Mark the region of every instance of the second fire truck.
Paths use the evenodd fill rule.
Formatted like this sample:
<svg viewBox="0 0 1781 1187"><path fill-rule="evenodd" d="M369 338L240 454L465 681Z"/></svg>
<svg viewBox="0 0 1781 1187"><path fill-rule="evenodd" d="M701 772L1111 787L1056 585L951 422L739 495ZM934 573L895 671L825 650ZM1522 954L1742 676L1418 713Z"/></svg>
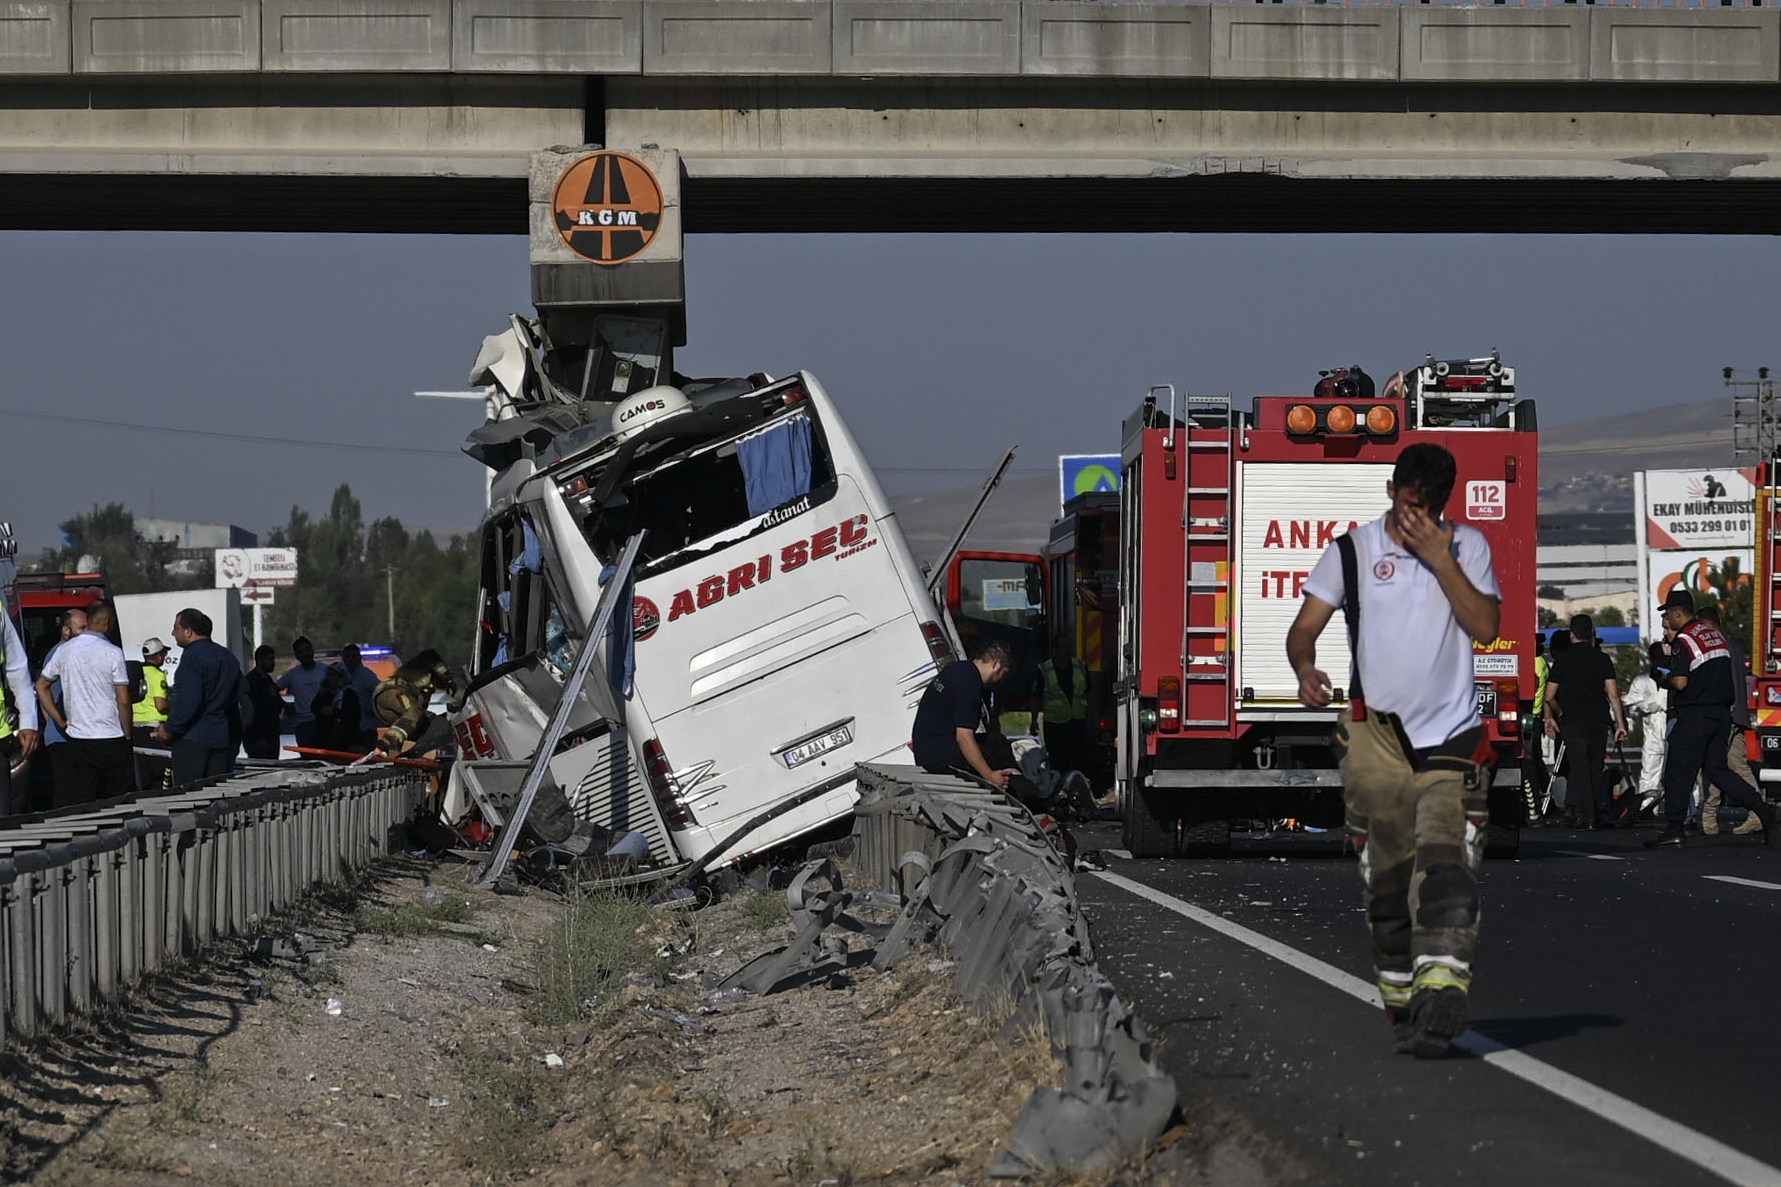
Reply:
<svg viewBox="0 0 1781 1187"><path fill-rule="evenodd" d="M1186 397L1178 410L1173 388L1155 388L1123 426L1119 583L1125 612L1120 615L1116 787L1125 845L1136 858L1223 849L1235 820L1294 818L1312 827L1342 825L1341 781L1329 743L1350 673L1346 627L1340 609L1320 642L1318 659L1337 690L1332 707L1315 710L1300 705L1284 642L1312 566L1336 535L1385 513L1392 465L1403 448L1418 441L1441 444L1458 459L1457 481L1444 518L1479 528L1489 541L1503 605L1499 639L1475 647L1478 703L1498 759L1490 800L1489 853L1513 853L1522 819L1521 734L1534 689L1537 445L1534 403L1517 398L1514 371L1494 357L1428 363L1407 373L1403 393L1380 398L1358 367L1328 374L1312 398L1261 395L1246 412L1224 398Z"/></svg>

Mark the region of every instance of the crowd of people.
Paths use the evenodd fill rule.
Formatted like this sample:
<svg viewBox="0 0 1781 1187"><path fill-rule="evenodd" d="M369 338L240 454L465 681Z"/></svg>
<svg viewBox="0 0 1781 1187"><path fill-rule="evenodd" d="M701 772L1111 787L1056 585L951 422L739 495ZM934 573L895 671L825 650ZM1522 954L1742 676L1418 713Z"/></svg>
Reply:
<svg viewBox="0 0 1781 1187"><path fill-rule="evenodd" d="M21 639L9 616L0 613L0 816L86 804L130 794L184 787L230 772L241 755L254 760L279 759L283 735L292 734L298 751L352 757L380 748L393 753L441 746L448 739L427 703L434 690L456 691L449 671L436 653L428 650L384 680L368 668L357 645L346 646L335 664L321 664L310 641L300 636L291 643L295 663L275 678L276 654L270 646L259 646L246 673L234 654L211 638L214 625L207 615L191 607L176 614L169 632L181 653L170 675L171 647L158 636L147 639L134 660L114 641L114 607L101 599L60 616L58 636L33 679ZM15 777L32 763L48 772L37 794Z"/></svg>
<svg viewBox="0 0 1781 1187"><path fill-rule="evenodd" d="M1590 615L1574 615L1566 629L1555 630L1536 661L1537 688L1534 709L1544 735L1528 747L1534 805L1540 821L1584 830L1634 823L1647 815L1664 823L1663 834L1647 843L1652 848L1682 847L1691 831L1713 836L1721 830L1721 805L1745 809L1745 818L1729 831L1738 835L1761 832L1765 843L1772 842L1773 810L1760 795L1748 760L1750 665L1739 642L1723 633L1717 606L1699 605L1685 588L1675 588L1657 610L1664 636L1649 645L1645 663L1621 695L1614 662L1602 649ZM1641 736L1638 781L1634 784L1621 747L1636 726Z"/></svg>

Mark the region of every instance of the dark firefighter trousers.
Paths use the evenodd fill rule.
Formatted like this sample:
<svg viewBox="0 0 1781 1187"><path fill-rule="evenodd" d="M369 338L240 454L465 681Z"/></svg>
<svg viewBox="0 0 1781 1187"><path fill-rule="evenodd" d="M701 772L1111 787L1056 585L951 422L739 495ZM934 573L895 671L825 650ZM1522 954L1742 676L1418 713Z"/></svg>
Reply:
<svg viewBox="0 0 1781 1187"><path fill-rule="evenodd" d="M1346 709L1337 724L1336 741L1343 776L1346 826L1358 855L1377 978L1383 1003L1393 1015L1407 1007L1414 992L1452 987L1469 992L1481 912L1476 879L1486 834L1490 767L1475 760L1482 734L1477 727L1429 751L1411 751L1395 717L1368 709L1358 724Z"/></svg>

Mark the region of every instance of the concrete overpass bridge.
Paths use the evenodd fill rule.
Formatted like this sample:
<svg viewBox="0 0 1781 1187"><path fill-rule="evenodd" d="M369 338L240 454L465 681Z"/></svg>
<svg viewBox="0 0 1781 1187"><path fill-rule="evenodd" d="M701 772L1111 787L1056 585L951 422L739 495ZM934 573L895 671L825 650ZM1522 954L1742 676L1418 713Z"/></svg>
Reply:
<svg viewBox="0 0 1781 1187"><path fill-rule="evenodd" d="M1079 2L1075 0L0 0L0 226L15 228L526 232L528 156L541 147L587 143L679 149L685 162L684 218L687 231L1628 231L1770 233L1781 221L1781 12L1758 7L1327 5Z"/></svg>

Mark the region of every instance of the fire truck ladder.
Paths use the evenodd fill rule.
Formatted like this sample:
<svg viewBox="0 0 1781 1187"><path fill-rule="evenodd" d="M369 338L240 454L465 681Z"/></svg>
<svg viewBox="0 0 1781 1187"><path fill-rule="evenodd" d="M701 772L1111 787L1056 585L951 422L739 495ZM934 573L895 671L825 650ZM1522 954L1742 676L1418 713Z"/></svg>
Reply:
<svg viewBox="0 0 1781 1187"><path fill-rule="evenodd" d="M1230 575L1233 471L1237 425L1229 396L1186 396L1184 404L1185 484L1182 525L1184 534L1185 618L1181 665L1184 680L1182 726L1190 728L1229 728L1233 713Z"/></svg>

